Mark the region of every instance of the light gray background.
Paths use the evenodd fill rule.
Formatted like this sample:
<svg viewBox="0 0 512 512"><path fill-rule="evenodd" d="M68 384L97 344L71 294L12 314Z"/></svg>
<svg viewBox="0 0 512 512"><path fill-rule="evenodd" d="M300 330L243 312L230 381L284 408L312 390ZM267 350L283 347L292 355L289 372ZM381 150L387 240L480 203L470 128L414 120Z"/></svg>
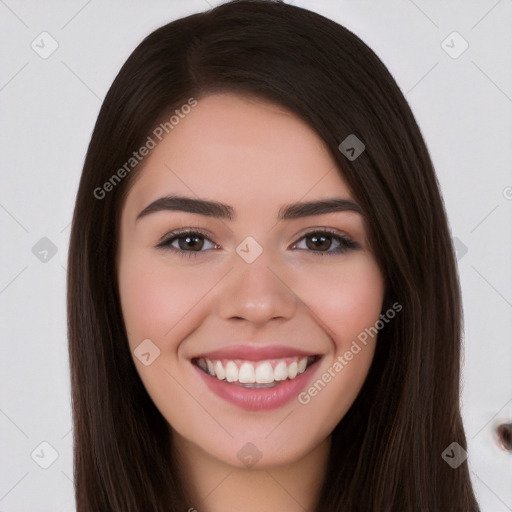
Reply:
<svg viewBox="0 0 512 512"><path fill-rule="evenodd" d="M0 512L74 511L70 401L65 308L65 288L69 226L84 155L103 98L121 65L145 35L173 19L220 4L212 0L176 1L28 1L0 0L0 68L1 156L0 223L2 238L0 289L1 330L0 388ZM511 262L512 163L512 0L473 0L299 1L293 3L314 10L343 24L364 40L387 65L412 107L430 151L442 188L453 234L459 241L459 268L465 308L465 347L463 407L471 474L483 512L512 512L512 454L499 449L493 433L499 421L512 421L512 309ZM45 60L31 48L31 42L48 52L51 42L42 32L48 31L60 46ZM464 41L452 36L443 42L455 30L470 46L456 59L444 51L459 52ZM55 245L56 254L42 252L45 246L34 246L45 236ZM48 442L59 456L47 470L40 467L51 462L51 448L41 442Z"/></svg>

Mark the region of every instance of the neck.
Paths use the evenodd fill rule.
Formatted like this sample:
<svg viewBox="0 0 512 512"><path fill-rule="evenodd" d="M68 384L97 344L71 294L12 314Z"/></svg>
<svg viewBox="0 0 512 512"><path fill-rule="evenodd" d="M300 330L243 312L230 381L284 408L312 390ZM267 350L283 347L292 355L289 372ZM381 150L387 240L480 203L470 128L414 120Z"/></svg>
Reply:
<svg viewBox="0 0 512 512"><path fill-rule="evenodd" d="M175 432L173 432L173 447L178 455L182 480L185 484L187 494L191 500L189 512L228 512L232 511L257 512L264 510L268 512L313 512L319 497L319 493L324 480L330 448L330 438L328 438L301 459L290 464L262 469L243 469L231 466L213 457Z"/></svg>

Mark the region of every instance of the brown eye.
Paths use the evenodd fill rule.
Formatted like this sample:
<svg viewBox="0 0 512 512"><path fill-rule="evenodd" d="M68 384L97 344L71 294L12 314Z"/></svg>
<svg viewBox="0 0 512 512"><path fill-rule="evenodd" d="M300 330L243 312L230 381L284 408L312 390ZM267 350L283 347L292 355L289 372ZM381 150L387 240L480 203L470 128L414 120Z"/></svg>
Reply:
<svg viewBox="0 0 512 512"><path fill-rule="evenodd" d="M178 242L179 250L187 250L200 251L204 244L204 241L201 236L193 235L183 235L175 238Z"/></svg>
<svg viewBox="0 0 512 512"><path fill-rule="evenodd" d="M356 249L360 247L358 244L344 235L339 234L326 230L320 230L311 232L305 235L301 240L305 240L305 247L299 247L300 241L294 245L294 248L304 249L319 255L331 255L344 253L352 249Z"/></svg>
<svg viewBox="0 0 512 512"><path fill-rule="evenodd" d="M158 248L167 249L174 251L182 255L193 256L197 253L204 252L209 249L217 247L205 234L197 231L170 232L156 247ZM209 243L211 247L207 247Z"/></svg>
<svg viewBox="0 0 512 512"><path fill-rule="evenodd" d="M332 237L323 235L318 235L314 234L309 236L305 238L312 243L305 242L309 249L314 250L321 250L321 251L329 249L332 243Z"/></svg>

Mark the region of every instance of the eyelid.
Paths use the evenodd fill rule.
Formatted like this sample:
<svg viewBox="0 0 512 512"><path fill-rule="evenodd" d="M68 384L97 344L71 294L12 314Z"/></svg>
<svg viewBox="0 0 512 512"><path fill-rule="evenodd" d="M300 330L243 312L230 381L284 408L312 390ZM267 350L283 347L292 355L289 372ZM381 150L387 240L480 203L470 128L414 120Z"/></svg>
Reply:
<svg viewBox="0 0 512 512"><path fill-rule="evenodd" d="M332 235L336 235L351 241L355 241L352 236L342 230L336 228L323 226L316 226L318 227L313 226L305 229L305 230L300 232L294 237L297 241L302 240L305 236L317 233L324 233Z"/></svg>
<svg viewBox="0 0 512 512"><path fill-rule="evenodd" d="M163 246L167 242L173 238L183 235L194 233L200 234L207 239L213 243L214 243L209 233L203 229L192 226L188 226L175 230L171 231L162 236L159 240L156 246L157 247Z"/></svg>

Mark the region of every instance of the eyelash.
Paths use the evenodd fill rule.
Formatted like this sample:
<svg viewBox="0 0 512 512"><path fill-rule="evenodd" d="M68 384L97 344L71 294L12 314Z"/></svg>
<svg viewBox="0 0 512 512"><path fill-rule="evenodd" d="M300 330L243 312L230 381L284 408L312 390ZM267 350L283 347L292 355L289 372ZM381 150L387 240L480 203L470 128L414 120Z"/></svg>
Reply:
<svg viewBox="0 0 512 512"><path fill-rule="evenodd" d="M309 236L321 234L322 235L327 235L340 243L339 247L333 250L325 251L318 251L303 249L299 250L305 250L319 256L332 256L345 253L351 250L360 248L360 245L346 236L324 228L320 228L311 231L302 236L299 240L292 245L297 245L300 241ZM155 247L173 251L183 257L195 257L199 254L206 251L185 251L174 247L170 244L181 237L190 236L198 236L204 238L213 244L216 245L202 230L195 228L180 230L171 232L164 236L162 240Z"/></svg>

